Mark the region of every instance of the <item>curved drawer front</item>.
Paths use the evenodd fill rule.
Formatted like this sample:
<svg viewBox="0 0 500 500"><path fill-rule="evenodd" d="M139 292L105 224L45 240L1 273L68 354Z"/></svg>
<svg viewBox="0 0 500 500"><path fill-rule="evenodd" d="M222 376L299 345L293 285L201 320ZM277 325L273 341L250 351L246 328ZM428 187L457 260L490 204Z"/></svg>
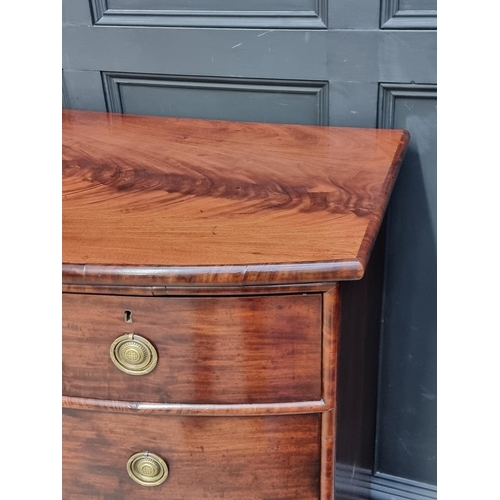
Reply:
<svg viewBox="0 0 500 500"><path fill-rule="evenodd" d="M291 499L319 500L320 478L320 416L316 414L289 416L243 417L191 417L115 414L93 411L64 409L63 414L63 499L118 498L125 500L175 499L180 500L216 499L237 500ZM143 486L132 480L127 470L127 463L131 457L146 450L163 459L168 469L168 476L159 486Z"/></svg>
<svg viewBox="0 0 500 500"><path fill-rule="evenodd" d="M63 393L68 396L127 401L138 401L158 403L231 404L312 401L321 399L321 294L224 297L151 297L68 294L63 295ZM142 372L137 376L126 372L124 368L135 362ZM129 340L125 334L135 334Z"/></svg>

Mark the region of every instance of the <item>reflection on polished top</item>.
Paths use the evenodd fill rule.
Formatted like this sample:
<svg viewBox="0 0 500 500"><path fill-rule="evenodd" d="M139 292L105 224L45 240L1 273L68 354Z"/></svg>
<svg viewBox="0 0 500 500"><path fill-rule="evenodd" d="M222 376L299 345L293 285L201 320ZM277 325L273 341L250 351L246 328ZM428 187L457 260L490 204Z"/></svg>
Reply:
<svg viewBox="0 0 500 500"><path fill-rule="evenodd" d="M63 280L68 283L141 283L141 277L154 275L161 283L224 284L291 283L358 278L362 276L408 141L406 131L232 122L123 115L65 110L63 114Z"/></svg>

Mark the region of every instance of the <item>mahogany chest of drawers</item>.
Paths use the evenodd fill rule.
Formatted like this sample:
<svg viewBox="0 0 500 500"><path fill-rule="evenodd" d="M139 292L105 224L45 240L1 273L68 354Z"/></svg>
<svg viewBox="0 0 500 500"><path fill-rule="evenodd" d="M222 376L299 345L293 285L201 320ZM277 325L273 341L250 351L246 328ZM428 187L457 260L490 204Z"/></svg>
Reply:
<svg viewBox="0 0 500 500"><path fill-rule="evenodd" d="M405 131L283 125L146 117L65 110L63 120L63 498L68 499L158 499L331 500L334 496L333 473L336 446L337 376L342 281L362 279L409 138Z"/></svg>

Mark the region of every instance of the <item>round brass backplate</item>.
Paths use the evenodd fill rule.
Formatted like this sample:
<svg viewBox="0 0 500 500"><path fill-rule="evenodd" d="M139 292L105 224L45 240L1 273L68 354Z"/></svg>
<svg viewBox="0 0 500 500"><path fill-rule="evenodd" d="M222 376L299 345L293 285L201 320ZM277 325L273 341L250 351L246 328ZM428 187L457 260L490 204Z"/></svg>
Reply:
<svg viewBox="0 0 500 500"><path fill-rule="evenodd" d="M117 338L112 344L110 348L110 356L112 361L119 370L131 375L144 375L151 372L156 366L158 359L157 351L153 345L145 338L133 333L128 333Z"/></svg>
<svg viewBox="0 0 500 500"><path fill-rule="evenodd" d="M161 484L168 478L168 467L164 460L156 454L146 451L144 452L136 453L127 461L127 472L132 479L139 484L145 486L156 486Z"/></svg>

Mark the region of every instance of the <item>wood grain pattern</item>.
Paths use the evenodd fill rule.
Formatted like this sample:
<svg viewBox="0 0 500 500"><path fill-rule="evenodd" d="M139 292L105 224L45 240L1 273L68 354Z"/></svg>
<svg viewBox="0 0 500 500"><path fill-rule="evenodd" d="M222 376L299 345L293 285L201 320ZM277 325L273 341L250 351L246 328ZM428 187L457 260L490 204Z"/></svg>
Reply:
<svg viewBox="0 0 500 500"><path fill-rule="evenodd" d="M321 500L330 500L334 499L333 493L334 491L334 475L335 453L335 410L331 409L330 411L324 412L321 416L321 424L322 428L321 435L321 492L320 496Z"/></svg>
<svg viewBox="0 0 500 500"><path fill-rule="evenodd" d="M319 414L286 416L250 417L175 417L144 416L64 409L63 414L63 498L73 500L88 499L117 500L183 499L196 500L206 499L249 500L318 500L320 496L320 469L321 423ZM132 454L146 450L158 454L168 463L169 475L165 483L157 487L142 487L133 482L127 475L126 462Z"/></svg>
<svg viewBox="0 0 500 500"><path fill-rule="evenodd" d="M331 283L310 283L298 285L287 284L279 285L249 285L244 287L238 286L226 286L222 287L206 286L135 286L106 285L62 284L62 293L85 294L118 295L134 295L164 297L169 296L233 296L283 294L299 293L324 292L329 290L333 287Z"/></svg>
<svg viewBox="0 0 500 500"><path fill-rule="evenodd" d="M337 285L330 289L323 294L323 307L322 344L322 397L326 404L331 408L335 406L336 396L337 359L339 339L340 319L340 285Z"/></svg>
<svg viewBox="0 0 500 500"><path fill-rule="evenodd" d="M361 278L408 140L408 134L404 131L264 124L131 116L87 112L63 111L63 279L65 283L120 284L233 284L310 282Z"/></svg>
<svg viewBox="0 0 500 500"><path fill-rule="evenodd" d="M67 408L138 414L178 415L197 416L237 416L274 415L280 414L287 415L313 413L319 413L328 411L332 408L326 405L324 401L306 401L287 403L208 404L149 403L144 402L118 401L62 396L62 407Z"/></svg>
<svg viewBox="0 0 500 500"><path fill-rule="evenodd" d="M321 294L230 297L211 298L207 297L140 297L63 294L63 391L64 395L100 399L164 403L213 404L278 403L298 401L317 401L321 399L321 362L322 350L321 330L322 318ZM148 339L158 349L159 363L152 372L143 376L127 375L116 368L110 358L109 349L114 339L126 333L136 333ZM133 324L125 324L123 314L126 309L133 312Z"/></svg>
<svg viewBox="0 0 500 500"><path fill-rule="evenodd" d="M308 284L314 282L334 282L340 280L360 279L364 273L364 266L358 261L354 260L350 262L342 261L289 264L272 264L232 266L180 266L182 267L83 264L62 264L63 283L70 284L99 286L103 285L118 286L160 286L166 288L174 286L188 287L213 286L248 286L272 284Z"/></svg>

